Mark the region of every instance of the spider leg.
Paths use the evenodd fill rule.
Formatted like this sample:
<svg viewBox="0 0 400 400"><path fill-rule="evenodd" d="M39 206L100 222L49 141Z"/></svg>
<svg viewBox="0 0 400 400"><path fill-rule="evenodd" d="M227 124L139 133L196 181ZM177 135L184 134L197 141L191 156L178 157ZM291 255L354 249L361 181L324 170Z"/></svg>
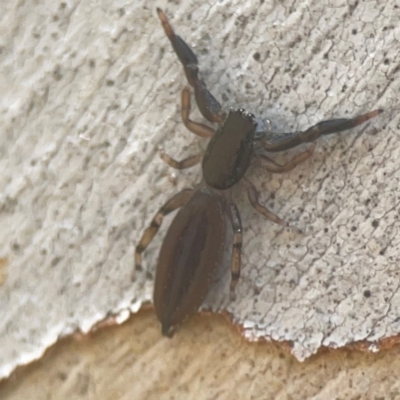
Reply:
<svg viewBox="0 0 400 400"><path fill-rule="evenodd" d="M209 138L214 134L214 130L204 124L195 122L190 119L189 116L191 108L190 95L190 91L188 87L186 87L182 90L181 97L181 115L183 122L187 129L199 136L205 138Z"/></svg>
<svg viewBox="0 0 400 400"><path fill-rule="evenodd" d="M142 269L142 254L146 249L153 239L158 231L162 223L164 217L175 210L183 206L188 202L191 197L193 193L193 189L184 189L178 193L168 200L158 211L152 220L150 224L146 229L143 234L138 244L135 249L135 270L137 271Z"/></svg>
<svg viewBox="0 0 400 400"><path fill-rule="evenodd" d="M228 214L229 219L231 223L234 234L232 248L231 268L231 272L230 295L231 299L234 299L234 294L236 286L240 277L241 263L242 236L242 225L239 211L234 203L231 203L230 207L230 211Z"/></svg>
<svg viewBox="0 0 400 400"><path fill-rule="evenodd" d="M252 205L258 212L271 221L283 226L288 226L288 223L269 210L265 207L260 204L258 200L258 193L254 185L245 177L242 177L243 181L246 187L249 200Z"/></svg>
<svg viewBox="0 0 400 400"><path fill-rule="evenodd" d="M178 161L174 159L165 153L164 150L160 150L159 153L161 159L170 166L175 169L176 169L180 170L189 168L197 164L201 161L202 157L202 154L198 154L190 156L180 161Z"/></svg>
<svg viewBox="0 0 400 400"><path fill-rule="evenodd" d="M286 150L297 146L303 143L312 142L319 138L320 136L345 131L363 123L383 112L380 108L362 115L349 119L334 119L320 122L304 131L282 134L281 137L270 140L264 140L260 142L266 151L277 151Z"/></svg>
<svg viewBox="0 0 400 400"><path fill-rule="evenodd" d="M208 90L205 83L198 77L199 70L197 57L187 43L179 36L175 34L164 12L159 8L157 8L157 13L166 34L170 41L175 52L183 66L188 82L194 89L196 102L200 111L205 118L211 122L215 122L219 123L223 122L225 115L221 113L221 106L212 94Z"/></svg>
<svg viewBox="0 0 400 400"><path fill-rule="evenodd" d="M190 98L190 92L188 87L186 87L182 90L181 99L182 106L181 109L181 115L185 126L192 132L204 138L208 138L212 136L214 132L211 128L203 124L192 121L189 117L191 107ZM202 154L198 154L185 158L184 160L178 161L166 154L164 150L160 148L159 154L161 159L166 163L173 168L178 169L184 169L189 168L199 163L202 158Z"/></svg>
<svg viewBox="0 0 400 400"><path fill-rule="evenodd" d="M287 172L292 170L298 165L310 158L314 152L315 148L315 143L312 143L308 149L292 158L290 161L283 165L278 164L274 161L265 155L261 154L256 155L261 159L261 166L265 169L270 172L277 173Z"/></svg>

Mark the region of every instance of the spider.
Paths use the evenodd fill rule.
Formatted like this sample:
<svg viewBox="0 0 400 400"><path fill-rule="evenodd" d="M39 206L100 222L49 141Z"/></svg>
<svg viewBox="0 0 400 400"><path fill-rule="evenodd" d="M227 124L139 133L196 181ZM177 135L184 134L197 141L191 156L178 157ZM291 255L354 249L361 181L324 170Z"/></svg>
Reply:
<svg viewBox="0 0 400 400"><path fill-rule="evenodd" d="M257 130L257 124L254 115L242 109L230 109L228 114L224 113L220 104L210 92L199 75L198 59L186 42L175 34L164 12L157 7L158 17L171 44L182 65L189 85L193 88L196 103L205 120L219 125L216 130L204 124L190 120L190 90L187 86L181 92L181 114L184 125L193 133L203 138L210 138L205 154L197 154L178 161L161 151L160 156L167 164L176 169L185 169L202 162L203 181L193 189L184 189L166 202L159 210L142 236L135 250L135 269L141 269L143 253L158 231L165 216L179 208L180 210L169 227L160 251L156 272L154 295L154 303L157 316L162 326L162 334L172 336L176 326L195 313L203 302L212 283L215 272L222 262L225 250L231 248L231 295L240 277L242 238L242 226L238 209L228 194L230 188L240 181L244 182L249 200L253 207L266 218L283 226L288 226L285 221L259 203L257 190L245 175L252 159L258 158L266 170L275 173L290 171L313 155L316 140L321 136L348 130L380 114L382 110L378 109L350 119L334 119L320 122L304 131L283 134L271 137L265 132ZM279 165L266 155L255 151L257 147L273 153L289 149L305 143L311 143L308 148L283 165ZM233 231L233 240L227 235L228 221Z"/></svg>

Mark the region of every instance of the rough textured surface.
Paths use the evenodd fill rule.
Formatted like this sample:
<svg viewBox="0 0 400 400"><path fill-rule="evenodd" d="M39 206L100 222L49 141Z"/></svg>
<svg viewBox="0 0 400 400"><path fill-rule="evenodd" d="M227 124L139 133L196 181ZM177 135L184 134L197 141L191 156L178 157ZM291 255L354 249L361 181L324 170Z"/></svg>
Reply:
<svg viewBox="0 0 400 400"><path fill-rule="evenodd" d="M0 6L0 111L1 115L0 168L0 303L4 311L0 328L0 376L6 376L17 366L40 356L44 350L61 336L79 329L85 332L108 315L121 313L119 321L151 299L154 265L163 230L145 254L146 271L131 281L134 245L157 208L173 193L200 180L199 168L174 173L156 157L158 144L179 159L196 151L205 144L186 131L180 120L179 93L185 83L182 71L159 24L154 9L139 1L126 3L122 1L84 2L41 3L3 2ZM197 52L204 77L215 96L226 106L244 107L264 120L270 119L276 131L303 129L322 119L350 116L380 107L388 111L376 121L344 134L321 139L313 158L291 173L273 176L257 169L250 171L250 178L262 192L261 201L304 233L284 229L260 218L249 205L240 186L233 190L244 221L244 251L242 275L235 302L229 303L229 270L219 278L206 306L216 310L227 310L249 338L263 337L292 342L294 355L302 360L324 346L339 347L359 340L376 341L400 333L400 298L398 270L400 243L398 238L399 122L398 116L400 11L394 2L304 1L219 3L213 6L195 1L178 6L159 2L178 32ZM278 162L290 155L277 155ZM197 110L192 119L200 119Z"/></svg>

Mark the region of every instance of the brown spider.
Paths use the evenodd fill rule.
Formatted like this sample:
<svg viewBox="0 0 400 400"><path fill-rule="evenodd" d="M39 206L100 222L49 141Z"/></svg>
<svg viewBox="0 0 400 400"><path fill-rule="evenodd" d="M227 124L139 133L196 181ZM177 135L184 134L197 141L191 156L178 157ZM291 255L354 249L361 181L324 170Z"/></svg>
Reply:
<svg viewBox="0 0 400 400"><path fill-rule="evenodd" d="M257 131L257 124L254 116L241 109L235 110L231 109L227 115L221 111L221 106L200 78L197 58L191 49L173 30L162 10L158 8L157 12L167 36L184 69L188 83L193 89L196 102L201 113L208 121L219 124L218 130L214 130L207 125L193 121L189 118L190 110L190 90L186 86L181 92L181 112L183 123L190 131L203 138L211 138L204 155L197 154L180 161L175 160L162 151L159 155L167 164L176 169L188 168L202 161L203 182L194 189L184 189L166 202L159 210L142 236L136 248L135 255L135 268L141 268L142 254L157 233L164 217L176 209L181 208L171 224L162 245L157 265L154 294L154 304L157 315L162 325L162 334L172 337L175 327L197 311L208 293L216 270L223 260L224 251L228 248L232 247L231 276L231 292L232 294L240 276L242 238L242 228L239 211L225 191L241 180L244 182L250 202L256 210L268 219L280 225L287 226L286 222L258 202L258 194L253 184L244 176L253 157L258 157L266 170L276 173L290 171L313 154L315 147L315 142L320 136L348 130L378 115L382 110L378 109L351 119L335 119L320 122L304 131L282 134L271 139L265 132ZM310 147L282 166L278 164L264 154L255 153L255 148L259 147L272 152L290 149L304 143L311 143ZM228 220L234 232L233 243L227 238Z"/></svg>

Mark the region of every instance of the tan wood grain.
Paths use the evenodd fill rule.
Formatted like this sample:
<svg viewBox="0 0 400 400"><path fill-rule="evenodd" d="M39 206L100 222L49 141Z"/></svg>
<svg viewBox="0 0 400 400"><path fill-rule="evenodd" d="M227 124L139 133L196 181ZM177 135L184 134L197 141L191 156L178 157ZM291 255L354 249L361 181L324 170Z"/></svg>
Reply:
<svg viewBox="0 0 400 400"><path fill-rule="evenodd" d="M270 343L249 343L243 340L222 317L214 316L198 316L183 326L171 340L160 336L158 323L153 313L148 310L133 317L124 325L103 329L80 340L70 338L61 341L50 349L42 359L26 367L22 367L0 386L0 399L5 400L30 399L147 399L359 399L400 399L400 384L395 373L400 367L400 347L374 354L343 350L323 352L300 364L284 349L278 345Z"/></svg>

